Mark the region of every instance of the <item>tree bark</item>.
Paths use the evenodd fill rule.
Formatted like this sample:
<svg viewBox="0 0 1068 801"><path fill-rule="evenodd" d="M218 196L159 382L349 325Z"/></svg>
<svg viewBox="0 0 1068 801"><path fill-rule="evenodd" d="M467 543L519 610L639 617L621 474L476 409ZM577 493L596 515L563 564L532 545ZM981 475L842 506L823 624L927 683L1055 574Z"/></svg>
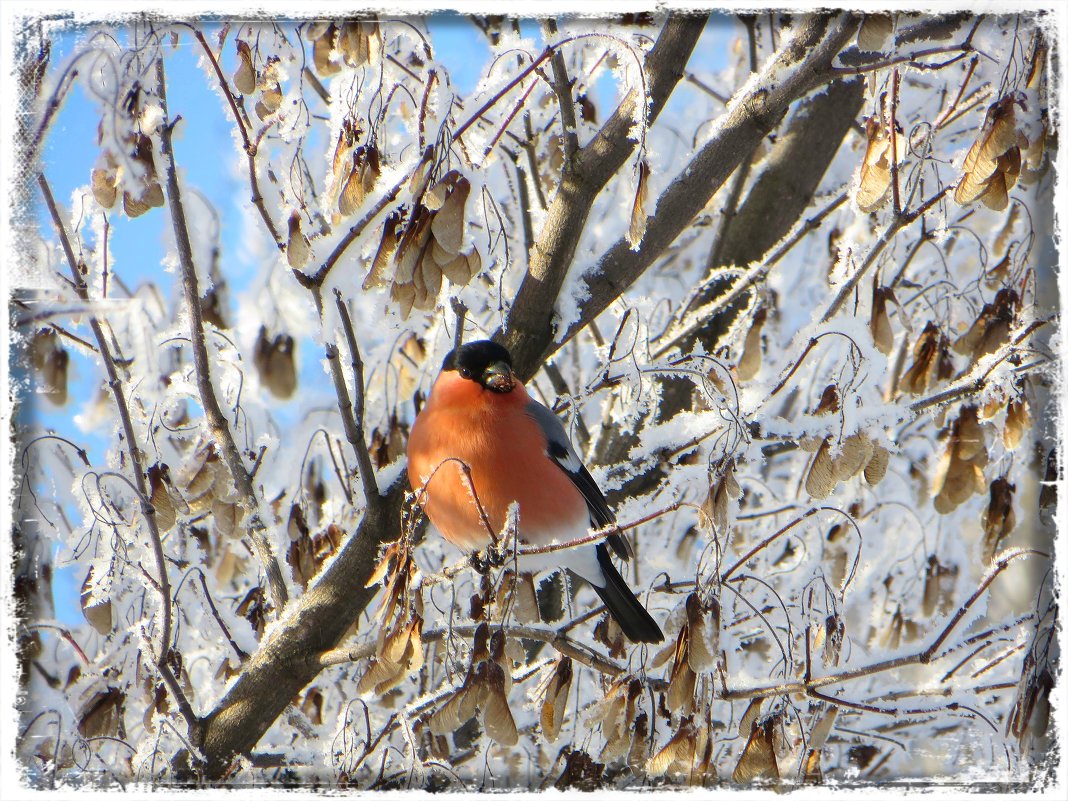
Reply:
<svg viewBox="0 0 1068 801"><path fill-rule="evenodd" d="M631 155L637 144L633 131L643 109L639 90L632 90L593 139L574 156L572 169L565 172L547 212L545 222L529 254L529 268L509 312L506 328L495 335L512 353L514 370L524 380L529 379L543 362L542 356L554 336L553 318L557 299L595 199ZM647 84L648 110L647 124L652 125L684 72L684 68L709 16L705 14L698 16L671 15L667 20L655 44L645 59L644 70Z"/></svg>
<svg viewBox="0 0 1068 801"><path fill-rule="evenodd" d="M405 484L393 484L382 503L372 505L359 526L321 576L301 597L295 600L214 709L202 719L203 739L199 746L206 763L197 770L210 779L221 779L235 755L248 753L299 692L313 680L321 669L317 658L321 652L333 649L378 592L378 586L364 587L379 560L379 551L382 545L397 538ZM188 754L180 754L175 763L179 778L190 778Z"/></svg>
<svg viewBox="0 0 1068 801"><path fill-rule="evenodd" d="M792 103L833 77L832 60L855 32L857 21L851 14L836 18L820 14L807 17L799 23L799 30L747 93L733 100L712 138L706 143L658 200L644 238L635 252L624 238L612 245L584 280L589 289L589 296L581 306L579 317L559 341L550 341L541 357L546 360L561 346L598 316L644 273L700 212L746 156L780 121Z"/></svg>

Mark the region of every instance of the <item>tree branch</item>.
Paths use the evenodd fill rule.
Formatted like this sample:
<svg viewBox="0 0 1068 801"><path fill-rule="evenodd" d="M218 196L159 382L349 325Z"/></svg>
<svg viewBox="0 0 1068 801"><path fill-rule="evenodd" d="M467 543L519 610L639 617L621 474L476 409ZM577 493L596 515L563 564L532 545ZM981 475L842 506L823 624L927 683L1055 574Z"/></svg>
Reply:
<svg viewBox="0 0 1068 801"><path fill-rule="evenodd" d="M151 549L156 566L161 615L159 652L155 664L187 725L190 738L196 742L199 734L199 721L188 699L182 690L169 662L172 625L171 594L167 563L157 522L155 509L150 500L151 494L145 481L145 472L142 455L134 429L124 389L102 327L95 315L90 315L89 320L108 378L108 385L112 392L126 441L126 448L133 470L133 487L137 493L141 511L148 528ZM75 291L81 300L89 302L88 290L61 216L46 178L43 174L38 174L38 183L55 226L70 270Z"/></svg>
<svg viewBox="0 0 1068 801"><path fill-rule="evenodd" d="M959 607L953 616L932 643L926 648L916 653L880 661L872 664L845 670L830 675L764 686L734 689L724 688L720 696L724 700L739 700L772 697L780 694L803 693L810 694L822 687L873 675L902 667L929 663L939 657L938 650L967 613L995 579L1014 561L1020 557L1036 555L1048 556L1035 550L1019 550L1009 552L998 559L984 577L977 588L965 603Z"/></svg>
<svg viewBox="0 0 1068 801"><path fill-rule="evenodd" d="M525 381L535 372L553 338L552 325L555 304L595 199L634 151L636 143L631 137L636 120L645 99L636 88L629 93L611 117L589 143L574 155L572 172L565 175L546 213L545 222L530 254L529 268L509 312L506 327L494 335L510 349L516 373ZM703 29L706 16L673 15L667 20L656 43L645 59L644 68L648 84L649 118L644 124L652 124L682 75L683 69Z"/></svg>
<svg viewBox="0 0 1068 801"><path fill-rule="evenodd" d="M335 290L336 307L342 322L343 332L349 349L353 376L353 398L351 405L344 377L340 368L338 348L330 342L326 346L326 353L334 383L346 436L354 450L367 504L377 503L380 497L374 470L366 444L364 426L364 404L363 365L353 327L347 308L340 292Z"/></svg>
<svg viewBox="0 0 1068 801"><path fill-rule="evenodd" d="M660 197L639 249L634 252L624 238L619 240L602 257L597 265L585 278L590 294L581 306L579 315L558 342L546 341L540 358L547 358L602 312L651 266L706 205L738 165L763 137L774 128L792 103L829 79L833 58L855 31L857 21L848 15L833 21L828 15L812 15L801 21L792 41L782 47L779 55L764 71L747 93L735 99L728 108L712 139L707 142Z"/></svg>
<svg viewBox="0 0 1068 801"><path fill-rule="evenodd" d="M288 601L288 592L281 569L269 541L250 474L241 457L219 404L211 380L209 359L206 347L198 281L177 175L172 138L175 121L171 121L167 103L163 60L160 56L155 63L161 107L164 117L161 129L161 153L164 165L166 194L179 259L186 306L190 317L190 337L198 391L212 438L218 446L249 516L247 530L266 577L271 600L279 613Z"/></svg>
<svg viewBox="0 0 1068 801"><path fill-rule="evenodd" d="M257 177L256 158L258 150L258 144L251 141L246 127L238 108L233 93L214 53L199 29L194 29L194 36L202 46L215 72L221 88L228 101L240 134L247 161L250 186L252 190L251 201L258 211L278 249L284 252L286 245L266 208Z"/></svg>

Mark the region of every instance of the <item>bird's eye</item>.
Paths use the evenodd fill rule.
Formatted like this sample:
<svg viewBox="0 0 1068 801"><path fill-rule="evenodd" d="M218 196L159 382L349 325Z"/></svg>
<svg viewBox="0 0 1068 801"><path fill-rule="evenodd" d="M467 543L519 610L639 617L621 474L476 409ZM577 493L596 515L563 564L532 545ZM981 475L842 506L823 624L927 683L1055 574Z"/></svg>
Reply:
<svg viewBox="0 0 1068 801"><path fill-rule="evenodd" d="M460 376L465 379L471 379L471 372L469 368L465 367L460 367L459 372Z"/></svg>

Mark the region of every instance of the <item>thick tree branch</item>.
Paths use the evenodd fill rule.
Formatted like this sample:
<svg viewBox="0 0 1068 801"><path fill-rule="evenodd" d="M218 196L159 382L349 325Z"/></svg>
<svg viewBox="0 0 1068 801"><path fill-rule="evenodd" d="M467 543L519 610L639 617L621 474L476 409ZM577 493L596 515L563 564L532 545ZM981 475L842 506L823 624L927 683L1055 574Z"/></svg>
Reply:
<svg viewBox="0 0 1068 801"><path fill-rule="evenodd" d="M161 56L156 62L159 96L164 119L161 129L161 154L164 166L166 195L179 259L185 301L190 320L190 337L198 391L212 437L219 448L248 514L247 530L266 577L272 603L280 613L288 601L288 591L277 559L269 541L252 480L230 431L226 418L219 405L210 375L210 363L206 346L198 280L177 175L172 138L175 121L171 120L167 105L164 66Z"/></svg>
<svg viewBox="0 0 1068 801"><path fill-rule="evenodd" d="M590 297L582 304L579 317L558 342L546 342L541 357L546 358L602 312L632 284L674 241L699 213L756 144L774 128L792 103L830 78L832 59L855 32L856 20L847 14L833 19L825 15L812 15L802 20L792 40L781 48L780 54L764 71L748 92L732 101L714 135L701 149L658 200L644 238L637 252L623 238L614 244L585 279Z"/></svg>
<svg viewBox="0 0 1068 801"><path fill-rule="evenodd" d="M530 265L509 313L506 330L498 331L494 337L504 342L512 354L516 372L524 380L530 377L541 364L543 354L552 340L552 318L556 301L595 199L631 155L636 145L632 132L635 126L644 124L638 119L645 100L637 89L630 92L607 122L587 145L574 154L571 171L563 176L561 184L547 211L545 222L530 254ZM645 59L644 67L648 90L648 125L655 120L678 81L708 17L672 15L667 21L656 43Z"/></svg>
<svg viewBox="0 0 1068 801"><path fill-rule="evenodd" d="M248 662L241 674L212 711L203 718L204 729L201 750L206 763L194 768L187 753L175 757L175 768L180 778L201 771L209 778L217 779L224 774L234 756L249 752L275 720L322 668L318 655L335 647L378 591L378 585L364 587L379 560L380 545L397 538L404 487L398 484L390 488L382 503L369 506L356 531L351 534L340 551L303 595L294 602Z"/></svg>

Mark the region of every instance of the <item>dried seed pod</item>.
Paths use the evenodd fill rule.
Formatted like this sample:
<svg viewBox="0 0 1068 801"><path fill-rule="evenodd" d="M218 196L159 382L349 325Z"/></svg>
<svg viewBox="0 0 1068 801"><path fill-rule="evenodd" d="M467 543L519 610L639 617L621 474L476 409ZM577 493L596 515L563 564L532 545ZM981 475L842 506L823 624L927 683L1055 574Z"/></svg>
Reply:
<svg viewBox="0 0 1068 801"><path fill-rule="evenodd" d="M435 240L445 252L454 255L459 253L463 244L465 225L464 217L466 204L470 191L470 183L464 176L459 176L439 209L433 218L432 229Z"/></svg>
<svg viewBox="0 0 1068 801"><path fill-rule="evenodd" d="M254 362L261 382L276 398L287 399L293 396L297 385L297 375L295 361L295 342L292 336L285 333L277 333L273 339L269 338L265 326L260 326L254 353Z"/></svg>
<svg viewBox="0 0 1068 801"><path fill-rule="evenodd" d="M674 660L670 676L668 689L665 696L668 709L672 711L687 714L693 711L696 682L696 674L690 666L688 657L690 636L689 626L684 624L681 628L675 645Z"/></svg>
<svg viewBox="0 0 1068 801"><path fill-rule="evenodd" d="M259 120L263 121L277 112L281 105L283 96L280 84L273 82L265 86L261 93L260 98L256 103L254 109Z"/></svg>
<svg viewBox="0 0 1068 801"><path fill-rule="evenodd" d="M432 146L428 146L424 151L417 166L413 171L410 179L408 189L414 203L420 202L428 184L435 160L435 153Z"/></svg>
<svg viewBox="0 0 1068 801"><path fill-rule="evenodd" d="M890 168L891 148L891 140L886 127L877 115L867 118L865 125L867 146L860 170L860 177L856 194L856 202L861 211L868 213L875 211L883 204L888 196L892 177Z"/></svg>
<svg viewBox="0 0 1068 801"><path fill-rule="evenodd" d="M978 421L976 406L967 406L962 408L950 431L946 447L933 488L936 492L934 502L935 510L942 514L948 513L975 494L986 490L986 485L983 470L988 460L983 431Z"/></svg>
<svg viewBox="0 0 1068 801"><path fill-rule="evenodd" d="M1004 475L991 482L989 490L989 502L982 519L984 531L983 546L983 562L989 564L1003 541L1015 528L1016 522L1013 501L1015 486L1009 483Z"/></svg>
<svg viewBox="0 0 1068 801"><path fill-rule="evenodd" d="M167 469L166 465L157 463L149 467L146 472L149 481L150 491L150 501L154 511L158 531L162 534L170 530L176 522L176 512L175 505L167 486L169 481L166 477Z"/></svg>
<svg viewBox="0 0 1068 801"><path fill-rule="evenodd" d="M767 317L767 307L762 305L754 313L751 325L746 335L741 356L736 367L738 378L744 381L752 379L760 370L762 355L761 332Z"/></svg>
<svg viewBox="0 0 1068 801"><path fill-rule="evenodd" d="M572 681L573 673L572 663L570 657L563 656L557 662L546 690L541 708L540 719L542 730L549 742L555 742L560 733Z"/></svg>
<svg viewBox="0 0 1068 801"><path fill-rule="evenodd" d="M80 602L82 611L85 618L99 634L106 636L111 633L113 626L112 606L110 598L96 590L93 580L94 574L94 569L91 565L80 590Z"/></svg>
<svg viewBox="0 0 1068 801"><path fill-rule="evenodd" d="M77 727L80 734L85 738L109 737L114 738L121 737L125 728L123 723L125 695L120 689L109 687L93 694L79 711Z"/></svg>
<svg viewBox="0 0 1068 801"><path fill-rule="evenodd" d="M415 209L413 216L399 240L394 257L395 268L394 283L407 284L414 280L416 269L429 242L431 235L431 214L424 206L420 206Z"/></svg>
<svg viewBox="0 0 1068 801"><path fill-rule="evenodd" d="M867 52L876 52L880 51L893 31L894 23L890 14L866 14L863 18L859 27L857 37L857 43L859 50Z"/></svg>
<svg viewBox="0 0 1068 801"><path fill-rule="evenodd" d="M250 47L245 41L238 38L235 42L239 61L239 65L233 76L235 88L243 95L251 95L255 90L258 82L256 71L253 65L253 59Z"/></svg>
<svg viewBox="0 0 1068 801"><path fill-rule="evenodd" d="M867 464L864 468L864 477L868 484L872 486L877 485L885 475L888 466L889 458L889 452L882 444L875 442L872 446L872 454Z"/></svg>
<svg viewBox="0 0 1068 801"><path fill-rule="evenodd" d="M779 780L779 773L773 741L774 729L778 722L778 717L770 716L761 721L753 723L746 745L732 774L732 780L737 783L749 783L759 779Z"/></svg>
<svg viewBox="0 0 1068 801"><path fill-rule="evenodd" d="M829 496L838 483L833 458L830 452L830 437L823 440L810 467L805 484L806 491L814 498L820 499Z"/></svg>
<svg viewBox="0 0 1068 801"><path fill-rule="evenodd" d="M414 284L402 284L394 283L391 287L391 300L397 305L401 319L407 319L411 312L416 298L416 290Z"/></svg>
<svg viewBox="0 0 1068 801"><path fill-rule="evenodd" d="M323 30L319 25L309 29L309 37L313 29L319 35L314 38L313 51L313 62L316 72L322 77L328 77L337 73L341 70L341 66L331 57L333 53L337 39L338 30L334 22L329 22Z"/></svg>
<svg viewBox="0 0 1068 801"><path fill-rule="evenodd" d="M101 207L107 209L113 208L117 200L118 192L118 177L116 169L110 168L94 168L91 173L91 187L94 198Z"/></svg>
<svg viewBox="0 0 1068 801"><path fill-rule="evenodd" d="M341 54L343 61L351 67L358 67L368 64L376 63L381 57L382 49L382 39L379 23L373 19L367 20L351 20L342 24L338 38L337 47Z"/></svg>
<svg viewBox="0 0 1068 801"><path fill-rule="evenodd" d="M1001 98L989 107L983 125L964 162L962 177L953 194L957 203L963 206L980 198L987 206L995 210L1003 210L1007 204L1007 192L1015 182L1020 172L1020 135L1017 130L1015 115L1016 95L1011 93Z"/></svg>
<svg viewBox="0 0 1068 801"><path fill-rule="evenodd" d="M978 359L989 353L994 352L1007 342L1019 305L1019 296L1013 289L1006 287L999 290L992 302L984 305L983 309L964 335L953 344L953 351Z"/></svg>
<svg viewBox="0 0 1068 801"><path fill-rule="evenodd" d="M821 395L820 401L817 406L813 411L813 415L819 416L839 412L841 408L841 403L838 389L835 384L829 384L825 388Z"/></svg>
<svg viewBox="0 0 1068 801"><path fill-rule="evenodd" d="M947 614L953 609L953 586L956 581L959 571L956 565L942 565L933 553L928 559L925 572L924 587L922 599L922 612L927 617L931 617L936 614L943 615Z"/></svg>
<svg viewBox="0 0 1068 801"><path fill-rule="evenodd" d="M686 614L689 637L687 653L687 659L689 666L694 673L698 673L711 670L715 663L715 649L709 649L708 623L705 610L697 594L692 592L686 598Z"/></svg>
<svg viewBox="0 0 1068 801"><path fill-rule="evenodd" d="M888 355L893 349L894 337L887 310L887 299L892 296L892 289L880 287L873 283L872 304L871 316L869 325L873 340L876 346L884 355Z"/></svg>
<svg viewBox="0 0 1068 801"><path fill-rule="evenodd" d="M61 344L57 333L52 328L44 328L35 333L29 346L31 362L40 379L39 391L55 405L62 406L68 401L68 376L69 354Z"/></svg>
<svg viewBox="0 0 1068 801"><path fill-rule="evenodd" d="M641 158L638 163L637 185L633 202L629 226L625 238L633 251L638 249L646 231L648 219L647 211L649 166L646 158Z"/></svg>
<svg viewBox="0 0 1068 801"><path fill-rule="evenodd" d="M512 746L518 744L518 730L508 704L506 690L506 674L501 666L493 662L486 662L486 679L482 686L483 690L480 702L486 734L494 741L501 745Z"/></svg>
<svg viewBox="0 0 1068 801"><path fill-rule="evenodd" d="M949 356L947 338L933 322L928 322L913 349L913 363L903 376L899 384L901 391L913 394L923 394L937 380L944 380L952 376L953 370L952 362Z"/></svg>
<svg viewBox="0 0 1068 801"><path fill-rule="evenodd" d="M306 265L311 255L310 241L301 231L301 220L299 212L295 210L289 215L288 226L288 238L286 250L287 262L291 268L298 269Z"/></svg>
<svg viewBox="0 0 1068 801"><path fill-rule="evenodd" d="M333 178L333 190L335 198L347 177L351 162L350 157L362 132L356 119L347 116L342 121L331 161L331 170Z"/></svg>
<svg viewBox="0 0 1068 801"><path fill-rule="evenodd" d="M1009 402L1003 432L1003 440L1006 450L1015 450L1019 445L1025 433L1031 428L1033 423L1030 412L1029 405L1025 397L1022 395Z"/></svg>
<svg viewBox="0 0 1068 801"><path fill-rule="evenodd" d="M399 239L396 227L403 221L403 211L397 210L388 215L384 223L380 243L373 260L371 268L364 280L362 287L365 291L375 287L385 286L386 281L386 270L397 248Z"/></svg>
<svg viewBox="0 0 1068 801"><path fill-rule="evenodd" d="M839 454L834 457L834 474L837 481L842 482L857 475L864 469L871 459L873 454L873 446L871 440L863 430L850 435L843 440Z"/></svg>
<svg viewBox="0 0 1068 801"><path fill-rule="evenodd" d="M691 718L687 717L680 724L676 732L660 751L650 759L646 766L647 773L653 777L690 772L695 755L696 737L696 731Z"/></svg>
<svg viewBox="0 0 1068 801"><path fill-rule="evenodd" d="M456 286L463 286L470 282L478 273L481 269L481 258L476 248L467 254L460 254L446 264L441 264L441 269L445 276Z"/></svg>

